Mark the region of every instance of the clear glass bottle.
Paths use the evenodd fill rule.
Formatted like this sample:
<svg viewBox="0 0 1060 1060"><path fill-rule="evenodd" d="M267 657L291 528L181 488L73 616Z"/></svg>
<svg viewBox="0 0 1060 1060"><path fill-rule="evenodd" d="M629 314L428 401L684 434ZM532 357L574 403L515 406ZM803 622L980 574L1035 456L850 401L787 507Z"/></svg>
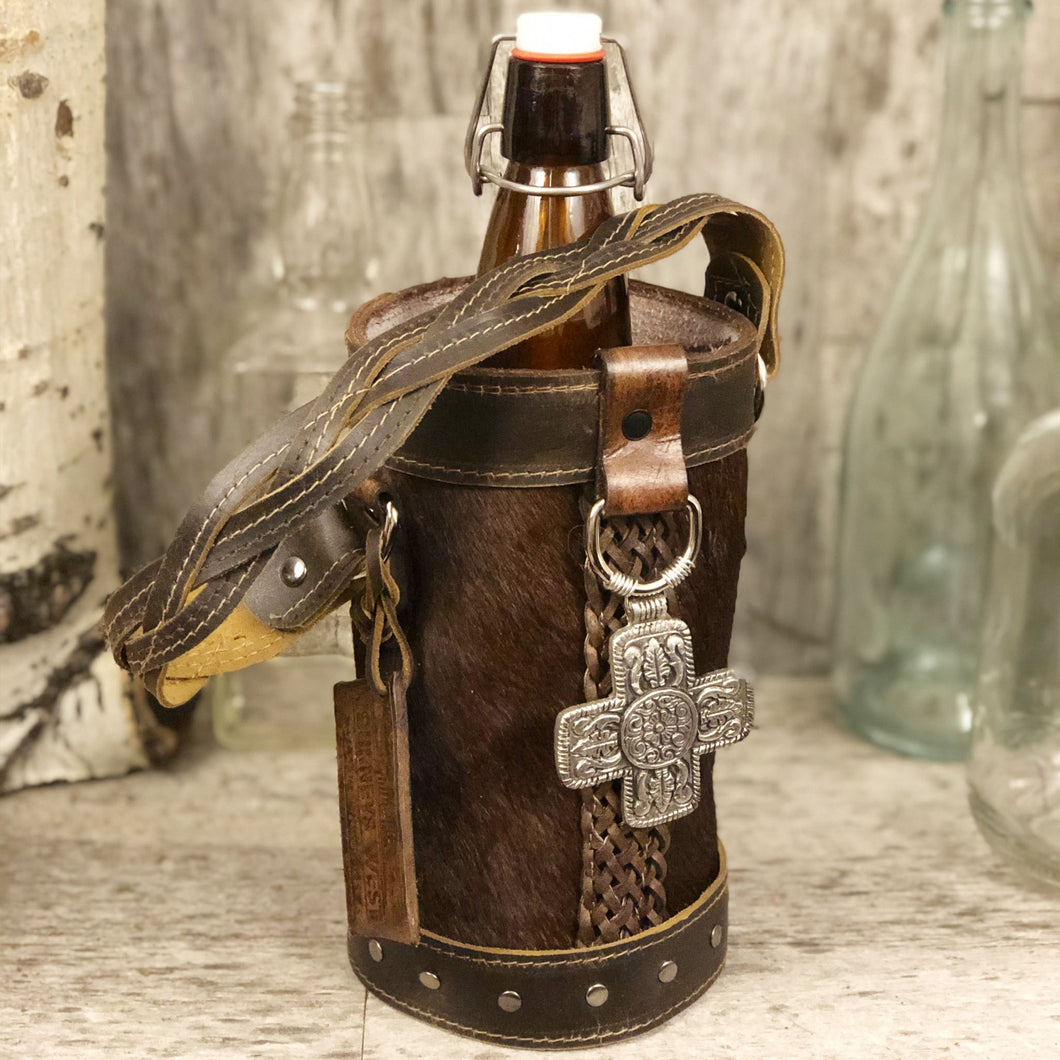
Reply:
<svg viewBox="0 0 1060 1060"><path fill-rule="evenodd" d="M1060 328L1043 261L1036 243L1022 181L1019 135L1022 36L1029 4L1018 0L951 0L946 6L947 78L939 161L919 233L859 377L847 427L842 483L835 652L836 684L841 713L856 732L877 744L908 754L958 760L967 754L990 534L990 491L1002 458L1031 418L1060 403Z"/></svg>
<svg viewBox="0 0 1060 1060"><path fill-rule="evenodd" d="M1022 436L1000 471L993 498L995 540L975 706L972 746L968 767L970 805L978 826L991 845L1023 871L1060 887L1060 409L1038 419Z"/></svg>
<svg viewBox="0 0 1060 1060"><path fill-rule="evenodd" d="M229 454L237 452L284 412L318 395L345 358L344 331L351 312L371 295L371 280L378 271L367 183L363 180L364 100L349 83L307 82L297 85L289 140L290 148L275 224L278 255L275 286L265 291L245 313L251 324L226 352L221 371L222 445ZM218 742L235 749L299 747L334 743L332 684L354 679L353 643L348 614L340 608L295 643L291 654L213 679L209 689L214 729Z"/></svg>

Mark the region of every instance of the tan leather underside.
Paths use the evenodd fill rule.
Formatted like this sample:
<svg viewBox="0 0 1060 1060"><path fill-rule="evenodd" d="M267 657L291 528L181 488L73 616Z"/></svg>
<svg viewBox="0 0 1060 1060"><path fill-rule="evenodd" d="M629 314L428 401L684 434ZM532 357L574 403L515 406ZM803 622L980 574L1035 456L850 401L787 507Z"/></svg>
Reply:
<svg viewBox="0 0 1060 1060"><path fill-rule="evenodd" d="M201 642L184 655L170 663L161 686L161 701L164 706L178 706L186 702L204 686L208 678L216 674L240 669L272 658L281 653L300 634L275 630L262 623L244 604L240 604L224 622Z"/></svg>

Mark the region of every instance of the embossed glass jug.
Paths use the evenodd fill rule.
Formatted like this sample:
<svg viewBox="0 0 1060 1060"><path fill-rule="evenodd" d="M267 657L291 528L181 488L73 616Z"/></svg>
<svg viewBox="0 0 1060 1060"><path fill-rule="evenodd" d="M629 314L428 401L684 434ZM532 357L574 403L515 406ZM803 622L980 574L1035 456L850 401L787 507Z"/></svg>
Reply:
<svg viewBox="0 0 1060 1060"><path fill-rule="evenodd" d="M835 659L837 695L842 716L859 735L901 753L958 760L967 755L990 537L990 491L1002 459L1028 421L1060 403L1060 328L1022 184L1019 139L1021 47L1028 3L1005 0L952 0L945 8L948 54L945 105L938 166L919 234L859 377L848 420L842 482Z"/></svg>
<svg viewBox="0 0 1060 1060"><path fill-rule="evenodd" d="M1060 886L1060 413L1059 409L1037 420L1024 434L1004 464L993 495L995 540L975 708L972 751L968 767L969 797L975 819L989 843L1023 871Z"/></svg>

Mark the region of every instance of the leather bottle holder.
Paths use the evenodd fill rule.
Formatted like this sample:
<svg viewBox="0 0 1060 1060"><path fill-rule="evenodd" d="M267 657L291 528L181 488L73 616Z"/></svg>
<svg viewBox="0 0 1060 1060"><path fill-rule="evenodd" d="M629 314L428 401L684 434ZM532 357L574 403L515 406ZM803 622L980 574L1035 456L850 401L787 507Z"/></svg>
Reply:
<svg viewBox="0 0 1060 1060"><path fill-rule="evenodd" d="M386 484L415 524L416 552L435 556L445 545L429 532L450 505L458 515L470 504L484 526L504 527L502 509L537 498L568 497L575 520L577 496L596 475L616 514L682 507L688 492L687 468L694 484L716 493L718 481L733 480L742 494L742 471L735 465L754 430L758 337L754 322L722 304L635 281L629 285L634 347L615 351L608 372L598 369L546 372L478 367L454 376L406 444L391 457ZM447 779L448 765L431 753L428 731L460 725L462 706L431 670L439 634L431 614L413 613L408 632L423 667L409 693L414 813L422 930L418 944L403 936L359 932L351 916L348 950L357 975L383 1000L413 1015L483 1040L523 1046L575 1047L615 1040L652 1028L700 996L721 972L727 945L727 883L723 852L716 837L712 799L683 825L681 849L670 856L670 888L682 903L673 917L624 941L586 947L573 946L573 918L562 890L548 896L557 921L552 942L567 945L525 950L517 944L546 913L510 917L507 929L491 935L447 912L451 905L506 901L503 879L483 869L438 883L445 848L479 846L494 861L514 862L527 839L518 827L493 837L450 817L437 803L467 803L519 797L506 790L533 783L524 775L509 784L469 766L456 786ZM737 565L730 559L710 573L704 563L683 606L705 657L724 661ZM351 348L455 296L467 281L443 280L377 298L356 312L347 331ZM646 462L622 433L622 421L633 406L653 417L656 437ZM415 595L432 597L457 577L421 564ZM548 795L556 827L571 836L577 813L559 788ZM715 534L742 549L741 519L709 518ZM548 852L534 849L518 875L540 874L533 862L559 856L556 842ZM523 694L526 714L552 718L554 706ZM537 669L532 641L511 665ZM447 612L455 631L469 623L467 614ZM347 884L359 879L359 866L346 858ZM558 557L544 548L534 557L553 565ZM696 621L705 604L714 611L710 622ZM577 875L578 866L563 858L567 875ZM578 696L575 686L556 695Z"/></svg>
<svg viewBox="0 0 1060 1060"><path fill-rule="evenodd" d="M318 398L289 414L219 472L184 519L165 555L133 576L108 602L103 629L116 659L169 707L187 701L212 675L271 658L334 607L350 603L368 684L335 691L351 964L370 989L402 1010L474 1037L520 1045L579 1046L626 1037L655 1025L699 996L722 969L727 941L727 882L711 790L714 752L749 730L754 702L744 682L725 668L743 542L747 455L767 373L777 369L776 315L783 272L783 251L773 225L753 209L704 193L612 218L581 244L520 258L474 280L444 280L374 299L355 314L346 333L350 357ZM599 367L564 373L484 368L491 354L566 320L616 276L668 256L700 234L711 254L703 298L631 281L633 347L605 352ZM583 535L596 525L596 565L589 561ZM701 533L704 546L695 562L687 543Z"/></svg>

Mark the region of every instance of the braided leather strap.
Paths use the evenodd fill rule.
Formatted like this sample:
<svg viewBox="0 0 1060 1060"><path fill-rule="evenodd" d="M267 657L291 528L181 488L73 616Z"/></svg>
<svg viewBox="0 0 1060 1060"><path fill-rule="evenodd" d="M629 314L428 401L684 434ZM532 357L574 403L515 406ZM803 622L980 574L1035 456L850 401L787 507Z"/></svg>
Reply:
<svg viewBox="0 0 1060 1060"><path fill-rule="evenodd" d="M768 301L759 323L761 357L770 369L776 366L776 298L783 272L783 254L775 229L763 215L717 195L702 194L644 207L605 222L591 237L576 244L511 261L474 281L447 305L401 325L355 349L321 395L282 420L219 473L187 515L165 555L133 576L111 599L103 622L106 638L119 663L140 676L163 704L175 705L190 698L208 676L270 657L335 606L360 562L356 554L323 585L265 624L248 612L242 601L262 575L274 551L289 537L320 518L373 473L402 445L451 376L504 348L558 324L584 306L612 278L672 254L702 232L713 254L736 254L760 272Z"/></svg>
<svg viewBox="0 0 1060 1060"><path fill-rule="evenodd" d="M586 946L617 941L664 922L668 916L665 886L666 852L671 838L668 824L648 829L632 829L622 821L619 783L611 781L582 791L583 872L577 936L578 945ZM676 514L661 514L609 519L602 528L602 549L611 566L640 580L649 580L670 563L675 555L671 542L679 539ZM612 634L624 624L622 598L601 588L599 580L586 565L585 658L584 696L589 701L607 697L611 691L611 674L606 650ZM588 500L583 497L583 515L588 511Z"/></svg>

